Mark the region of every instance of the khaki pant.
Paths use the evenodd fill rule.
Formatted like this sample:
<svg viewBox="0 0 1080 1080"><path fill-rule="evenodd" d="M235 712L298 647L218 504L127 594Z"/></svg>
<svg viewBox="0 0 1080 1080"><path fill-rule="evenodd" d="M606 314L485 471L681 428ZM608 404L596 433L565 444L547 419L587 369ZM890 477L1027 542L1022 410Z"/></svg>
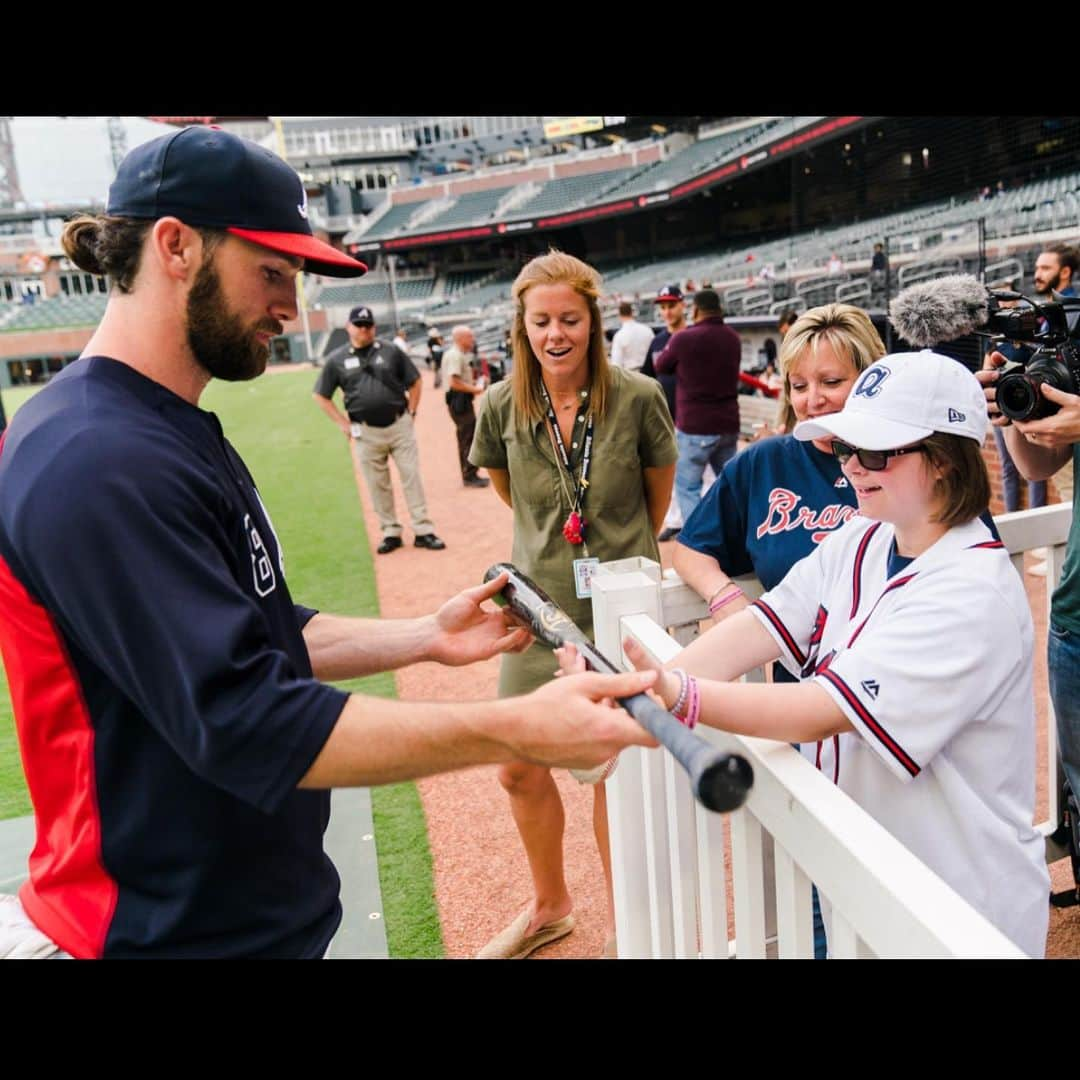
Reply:
<svg viewBox="0 0 1080 1080"><path fill-rule="evenodd" d="M402 527L396 515L388 458L393 457L401 481L415 536L434 534L434 526L428 515L420 473L419 459L412 418L406 411L392 424L384 428L361 424L361 435L352 440L357 460L363 474L383 536L401 537Z"/></svg>

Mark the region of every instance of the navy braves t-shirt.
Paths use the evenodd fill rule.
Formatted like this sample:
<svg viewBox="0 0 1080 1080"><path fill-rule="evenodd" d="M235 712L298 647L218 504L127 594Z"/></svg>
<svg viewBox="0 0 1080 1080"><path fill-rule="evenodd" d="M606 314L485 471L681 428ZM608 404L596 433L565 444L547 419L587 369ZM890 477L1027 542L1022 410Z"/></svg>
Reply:
<svg viewBox="0 0 1080 1080"><path fill-rule="evenodd" d="M293 605L275 532L248 471L224 437L218 420L118 361L92 356L67 367L21 409L0 442L0 637L38 833L20 900L40 929L74 956L320 956L340 923L339 879L321 844L329 816L329 792L296 789L335 725L348 695L314 680L301 628L315 612Z"/></svg>
<svg viewBox="0 0 1080 1080"><path fill-rule="evenodd" d="M794 564L811 553L822 539L857 513L857 499L836 458L786 434L751 444L727 463L685 524L676 542L715 558L728 576L755 574L767 591L777 586ZM774 680L797 681L779 665L774 665Z"/></svg>
<svg viewBox="0 0 1080 1080"><path fill-rule="evenodd" d="M775 588L795 563L809 554L824 537L856 514L856 497L836 458L788 435L771 437L750 445L728 462L683 527L677 542L715 558L728 576L755 573L766 590Z"/></svg>

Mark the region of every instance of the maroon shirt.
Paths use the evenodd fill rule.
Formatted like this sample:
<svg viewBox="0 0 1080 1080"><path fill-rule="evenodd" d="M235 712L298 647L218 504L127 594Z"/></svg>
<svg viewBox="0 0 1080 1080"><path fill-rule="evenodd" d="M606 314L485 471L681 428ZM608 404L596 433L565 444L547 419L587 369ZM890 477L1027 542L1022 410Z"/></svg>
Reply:
<svg viewBox="0 0 1080 1080"><path fill-rule="evenodd" d="M684 433L698 435L736 435L739 430L739 411L737 398L741 357L741 342L735 331L723 324L723 316L709 316L675 334L661 353L653 359L657 374L675 373L676 377L677 428Z"/></svg>

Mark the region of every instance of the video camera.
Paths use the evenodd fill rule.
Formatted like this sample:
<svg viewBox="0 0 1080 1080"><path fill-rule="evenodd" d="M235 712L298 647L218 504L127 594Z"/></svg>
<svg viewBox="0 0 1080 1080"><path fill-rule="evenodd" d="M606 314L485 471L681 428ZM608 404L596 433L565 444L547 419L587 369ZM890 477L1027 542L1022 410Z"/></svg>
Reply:
<svg viewBox="0 0 1080 1080"><path fill-rule="evenodd" d="M1025 360L1013 360L1004 367L996 385L996 402L1002 414L1012 420L1040 419L1057 413L1059 406L1043 396L1039 387L1044 382L1067 393L1080 395L1080 297L1063 297L1054 292L1052 301L1040 302L1020 293L1004 290L990 290L989 295L989 318L976 333L1022 345L1035 351Z"/></svg>

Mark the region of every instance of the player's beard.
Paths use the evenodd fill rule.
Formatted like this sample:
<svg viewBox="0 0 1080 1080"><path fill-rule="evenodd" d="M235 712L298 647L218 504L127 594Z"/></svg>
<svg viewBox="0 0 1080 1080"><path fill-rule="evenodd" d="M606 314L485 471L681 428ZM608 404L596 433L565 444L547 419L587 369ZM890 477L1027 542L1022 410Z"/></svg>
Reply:
<svg viewBox="0 0 1080 1080"><path fill-rule="evenodd" d="M212 377L227 381L245 381L255 378L265 370L270 352L269 344L258 341L259 332L281 334L283 327L275 320L266 320L249 329L245 328L240 318L229 310L222 290L220 277L212 260L206 260L200 267L188 298L186 318L187 340L196 360Z"/></svg>

